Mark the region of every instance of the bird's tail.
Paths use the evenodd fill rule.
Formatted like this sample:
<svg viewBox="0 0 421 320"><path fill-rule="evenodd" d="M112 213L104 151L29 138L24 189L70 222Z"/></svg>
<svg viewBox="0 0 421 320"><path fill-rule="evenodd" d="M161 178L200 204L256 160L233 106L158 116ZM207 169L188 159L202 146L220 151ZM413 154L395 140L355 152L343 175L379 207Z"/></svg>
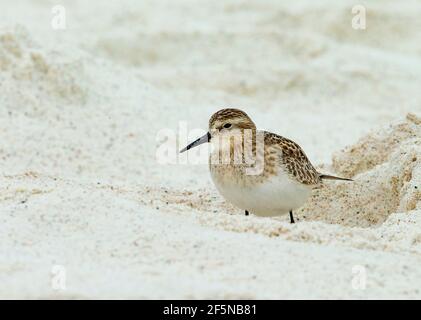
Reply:
<svg viewBox="0 0 421 320"><path fill-rule="evenodd" d="M329 180L333 180L350 181L354 181L351 179L338 177L330 175L322 174L321 173L319 177L322 179Z"/></svg>

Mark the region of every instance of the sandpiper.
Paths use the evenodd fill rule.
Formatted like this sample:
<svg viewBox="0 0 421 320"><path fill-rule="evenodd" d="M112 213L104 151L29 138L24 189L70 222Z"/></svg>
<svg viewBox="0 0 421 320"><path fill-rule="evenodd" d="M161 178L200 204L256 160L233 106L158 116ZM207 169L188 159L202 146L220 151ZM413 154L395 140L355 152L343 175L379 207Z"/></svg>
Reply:
<svg viewBox="0 0 421 320"><path fill-rule="evenodd" d="M209 161L209 166L212 179L218 190L224 198L236 206L244 210L247 216L249 212L261 216L274 216L290 213L290 223L294 223L293 211L303 205L311 194L312 188L320 184L324 179L353 181L349 179L319 173L311 163L299 145L291 140L270 132L257 130L255 124L246 113L238 109L228 108L214 113L209 121L209 132L190 144L179 152L183 152L204 143L210 142L213 149L210 154Z"/></svg>

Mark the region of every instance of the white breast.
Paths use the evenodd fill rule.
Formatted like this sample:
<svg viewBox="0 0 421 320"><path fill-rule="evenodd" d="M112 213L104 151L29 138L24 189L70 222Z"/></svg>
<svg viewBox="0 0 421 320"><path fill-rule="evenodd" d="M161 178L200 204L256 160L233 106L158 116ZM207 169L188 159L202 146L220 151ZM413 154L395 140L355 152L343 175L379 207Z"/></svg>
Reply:
<svg viewBox="0 0 421 320"><path fill-rule="evenodd" d="M240 184L236 181L223 179L214 172L210 174L218 190L225 199L241 209L247 210L251 213L262 216L272 216L281 215L298 208L302 206L311 194L311 187L302 184L291 179L287 174L283 173L271 177L263 182L245 186Z"/></svg>

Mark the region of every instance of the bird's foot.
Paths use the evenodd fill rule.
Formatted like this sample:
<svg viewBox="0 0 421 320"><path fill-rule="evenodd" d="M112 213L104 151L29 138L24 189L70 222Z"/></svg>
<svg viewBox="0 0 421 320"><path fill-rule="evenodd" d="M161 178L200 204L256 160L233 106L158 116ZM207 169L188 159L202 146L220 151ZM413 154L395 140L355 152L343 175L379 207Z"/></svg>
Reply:
<svg viewBox="0 0 421 320"><path fill-rule="evenodd" d="M292 211L289 212L290 216L290 222L291 224L295 223L295 222Z"/></svg>

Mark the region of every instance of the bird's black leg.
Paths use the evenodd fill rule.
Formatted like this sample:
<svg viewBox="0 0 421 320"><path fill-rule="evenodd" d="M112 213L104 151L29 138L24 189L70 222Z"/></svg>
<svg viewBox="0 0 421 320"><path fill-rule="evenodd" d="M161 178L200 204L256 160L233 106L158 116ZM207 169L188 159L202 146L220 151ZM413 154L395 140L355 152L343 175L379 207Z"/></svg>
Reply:
<svg viewBox="0 0 421 320"><path fill-rule="evenodd" d="M249 213L246 209L245 211L245 215L248 216L249 214Z"/></svg>
<svg viewBox="0 0 421 320"><path fill-rule="evenodd" d="M292 210L289 212L290 216L290 223L295 223Z"/></svg>

